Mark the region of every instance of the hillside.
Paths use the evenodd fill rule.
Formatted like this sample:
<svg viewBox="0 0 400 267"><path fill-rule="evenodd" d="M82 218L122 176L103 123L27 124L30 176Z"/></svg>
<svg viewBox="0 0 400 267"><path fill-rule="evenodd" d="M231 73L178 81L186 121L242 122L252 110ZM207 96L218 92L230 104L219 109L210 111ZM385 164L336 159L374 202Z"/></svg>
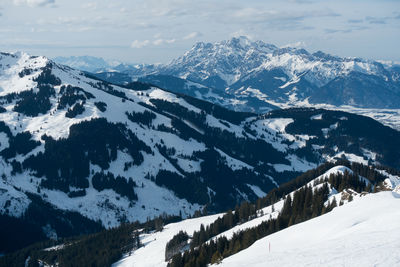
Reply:
<svg viewBox="0 0 400 267"><path fill-rule="evenodd" d="M25 262L32 267L38 261L49 265L56 264L60 266L85 265L109 266L111 262L115 262L112 266L198 266L205 266L209 263L221 262L227 266L242 266L246 264L253 266L260 266L269 263L276 266L297 264L301 266L324 263L347 264L391 264L399 259L386 255L396 254L398 225L394 223L399 215L396 209L399 196L400 177L396 171L378 169L344 161L334 163L326 163L315 169L311 170L273 190L265 197L257 200L255 204L244 202L233 211L175 222L173 218L164 220L165 224L155 221L142 224L128 224L92 235L36 244L15 253L0 258L0 266L16 265L17 262ZM182 243L170 243L181 233L189 235ZM167 250L174 250L172 258L166 259ZM382 252L378 254L370 253L372 248ZM94 250L100 252L97 256L89 252ZM339 255L350 255L343 258ZM289 256L281 257L289 252Z"/></svg>

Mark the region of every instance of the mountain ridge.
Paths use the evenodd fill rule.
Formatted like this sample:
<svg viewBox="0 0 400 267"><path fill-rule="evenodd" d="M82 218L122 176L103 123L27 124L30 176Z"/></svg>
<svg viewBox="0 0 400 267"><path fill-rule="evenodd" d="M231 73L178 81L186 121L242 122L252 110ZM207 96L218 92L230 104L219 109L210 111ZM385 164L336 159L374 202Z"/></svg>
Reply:
<svg viewBox="0 0 400 267"><path fill-rule="evenodd" d="M179 57L166 64L156 65L142 65L123 72L126 76L119 81L122 83L144 78L149 81L149 75L164 75L164 80L169 76L197 83L208 88L213 94L228 94L229 98L225 105L230 108L243 111L264 112L271 109L271 105L278 106L289 104L293 106L304 106L305 101L311 104L325 104L337 106L349 105L354 107L373 108L399 108L398 104L400 100L400 82L398 68L394 65L376 61L356 58L333 56L320 51L311 54L303 48L289 47L280 47L260 41L252 41L245 37L235 37L229 40L213 43L198 42L189 50ZM108 72L99 74L105 80L119 74ZM340 99L332 100L339 92L347 96ZM368 94L367 98L359 98L363 94ZM119 82L114 77L113 82ZM157 85L157 80L152 82ZM173 87L165 89L173 90ZM363 83L365 79L369 81Z"/></svg>

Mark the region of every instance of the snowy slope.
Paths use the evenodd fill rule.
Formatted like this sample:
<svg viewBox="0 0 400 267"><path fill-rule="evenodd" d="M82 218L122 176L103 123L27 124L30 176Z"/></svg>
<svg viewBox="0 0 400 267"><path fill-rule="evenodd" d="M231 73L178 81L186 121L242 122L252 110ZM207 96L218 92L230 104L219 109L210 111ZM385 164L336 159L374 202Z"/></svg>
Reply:
<svg viewBox="0 0 400 267"><path fill-rule="evenodd" d="M400 219L400 212L398 208L400 199L399 194L390 191L372 194L359 198L348 204L336 208L331 212L303 223L288 228L259 240L247 249L223 260L221 266L311 266L397 266L400 262L400 258L397 252L400 242L400 227L398 223ZM268 250L271 243L271 251Z"/></svg>

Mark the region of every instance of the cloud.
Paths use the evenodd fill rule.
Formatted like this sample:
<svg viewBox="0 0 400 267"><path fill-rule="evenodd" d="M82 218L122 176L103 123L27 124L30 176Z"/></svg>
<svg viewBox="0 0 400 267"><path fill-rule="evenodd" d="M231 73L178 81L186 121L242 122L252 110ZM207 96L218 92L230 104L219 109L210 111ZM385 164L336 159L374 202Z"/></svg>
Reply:
<svg viewBox="0 0 400 267"><path fill-rule="evenodd" d="M364 19L367 19L365 20L372 24L386 24L386 19L387 21L388 17L381 17L383 18L375 17L368 16Z"/></svg>
<svg viewBox="0 0 400 267"><path fill-rule="evenodd" d="M361 19L350 19L349 18L348 23L361 23L364 21Z"/></svg>
<svg viewBox="0 0 400 267"><path fill-rule="evenodd" d="M14 5L26 5L30 7L40 7L49 5L54 4L55 4L55 0L13 0Z"/></svg>
<svg viewBox="0 0 400 267"><path fill-rule="evenodd" d="M161 39L157 39L152 42L153 44L157 46L161 45L165 43L167 44L171 44L176 42L176 39L163 39L159 38Z"/></svg>
<svg viewBox="0 0 400 267"><path fill-rule="evenodd" d="M131 44L131 48L142 48L148 46L150 42L149 40L140 41L138 40L134 40Z"/></svg>
<svg viewBox="0 0 400 267"><path fill-rule="evenodd" d="M293 3L302 4L310 4L314 3L314 1L308 0L290 0L289 2Z"/></svg>
<svg viewBox="0 0 400 267"><path fill-rule="evenodd" d="M197 37L201 37L203 35L199 32L192 32L182 38L184 40L189 40Z"/></svg>
<svg viewBox="0 0 400 267"><path fill-rule="evenodd" d="M302 48L306 47L306 43L302 41L297 41L299 42L291 43L287 44L281 47L282 48L290 47L291 48Z"/></svg>
<svg viewBox="0 0 400 267"><path fill-rule="evenodd" d="M180 17L188 15L190 15L191 12L187 9L180 7L174 7L162 5L158 2L156 7L152 7L151 10L152 15L153 15L157 17Z"/></svg>
<svg viewBox="0 0 400 267"><path fill-rule="evenodd" d="M157 46L162 44L164 41L163 39L157 39L153 41L153 44Z"/></svg>
<svg viewBox="0 0 400 267"><path fill-rule="evenodd" d="M347 29L332 29L330 28L324 29L324 32L327 34L344 33L351 33L355 31L358 31L370 29L370 27L362 25L356 24L357 25L353 25Z"/></svg>
<svg viewBox="0 0 400 267"><path fill-rule="evenodd" d="M82 8L92 10L96 10L98 8L98 4L94 2L88 2L90 3L86 3L82 5Z"/></svg>
<svg viewBox="0 0 400 267"><path fill-rule="evenodd" d="M245 37L249 39L249 40L253 40L254 38L253 36L248 34L245 30L241 29L237 31L230 34L230 37L236 37L236 38L244 36Z"/></svg>
<svg viewBox="0 0 400 267"><path fill-rule="evenodd" d="M234 12L226 18L221 18L227 20L232 21L232 20L238 23L245 24L253 26L256 24L262 25L271 29L290 30L306 30L313 29L313 27L310 28L303 24L307 19L333 17L337 17L341 15L329 9L311 10L298 10L296 11L282 10L264 9L251 7L249 8L243 8Z"/></svg>

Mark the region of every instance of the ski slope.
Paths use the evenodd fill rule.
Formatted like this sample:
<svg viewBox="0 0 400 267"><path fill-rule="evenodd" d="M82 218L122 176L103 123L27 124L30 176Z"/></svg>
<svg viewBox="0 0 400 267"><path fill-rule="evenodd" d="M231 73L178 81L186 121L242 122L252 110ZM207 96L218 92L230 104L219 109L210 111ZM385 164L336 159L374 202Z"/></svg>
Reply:
<svg viewBox="0 0 400 267"><path fill-rule="evenodd" d="M231 267L242 266L350 266L400 266L400 255L398 251L400 244L400 211L399 207L400 201L400 193L386 191L356 199L346 205L335 208L332 212L286 229L266 237L254 243L251 247L223 260L219 266L227 266ZM271 251L268 250L271 243Z"/></svg>

